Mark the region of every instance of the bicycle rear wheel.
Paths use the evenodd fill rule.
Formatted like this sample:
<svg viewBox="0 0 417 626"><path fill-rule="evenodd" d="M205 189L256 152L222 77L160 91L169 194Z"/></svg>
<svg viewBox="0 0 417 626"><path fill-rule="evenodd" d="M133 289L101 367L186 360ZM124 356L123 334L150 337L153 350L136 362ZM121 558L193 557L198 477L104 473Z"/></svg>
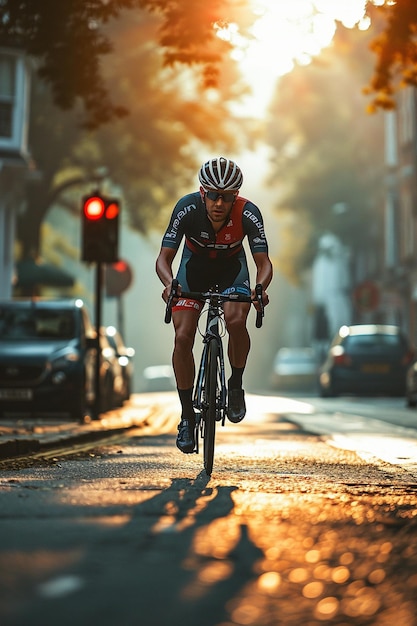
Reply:
<svg viewBox="0 0 417 626"><path fill-rule="evenodd" d="M204 467L207 475L210 476L213 468L215 437L217 407L217 403L219 387L219 347L216 340L211 340L208 349L208 355L205 386L207 406L205 412L204 445Z"/></svg>

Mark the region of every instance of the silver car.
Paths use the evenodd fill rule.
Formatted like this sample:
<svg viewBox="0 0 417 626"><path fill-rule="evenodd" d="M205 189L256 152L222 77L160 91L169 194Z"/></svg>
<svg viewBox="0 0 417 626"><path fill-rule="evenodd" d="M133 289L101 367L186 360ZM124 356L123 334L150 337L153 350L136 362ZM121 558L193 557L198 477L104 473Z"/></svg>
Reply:
<svg viewBox="0 0 417 626"><path fill-rule="evenodd" d="M311 347L282 347L277 353L275 357L273 366L272 383L273 387L281 390L290 389L306 390L315 386L317 378L317 360L315 352Z"/></svg>

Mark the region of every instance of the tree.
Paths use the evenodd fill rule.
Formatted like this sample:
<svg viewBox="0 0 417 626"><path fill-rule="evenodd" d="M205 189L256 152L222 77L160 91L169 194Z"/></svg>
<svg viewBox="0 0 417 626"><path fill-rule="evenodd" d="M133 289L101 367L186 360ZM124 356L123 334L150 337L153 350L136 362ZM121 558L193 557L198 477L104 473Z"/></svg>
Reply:
<svg viewBox="0 0 417 626"><path fill-rule="evenodd" d="M42 79L35 79L32 97L30 128L30 143L32 155L37 165L38 174L29 179L26 192L27 210L18 217L18 236L23 248L23 256L36 256L39 250L39 228L52 203L59 202L71 211L79 213L79 196L93 188L103 176L102 170L105 165L106 175L123 189L124 208L128 210L131 226L143 232L155 225L161 213L171 207L174 199L195 174L199 157L194 153L204 145L213 149L227 146L231 151L241 140L227 113L228 101L239 96L239 81L233 64L219 66L218 100L213 107L212 94L198 89L198 68L165 68L156 43L161 19L142 11L123 15L108 25L107 35L115 52L108 55L102 78L105 82L130 111L130 115L88 132L80 126L83 112L79 106L65 112L53 103L50 90Z"/></svg>
<svg viewBox="0 0 417 626"><path fill-rule="evenodd" d="M58 0L0 0L0 45L19 46L38 61L38 75L51 87L55 104L65 110L72 109L79 100L83 103L86 115L84 123L88 128L96 128L112 119L127 115L127 109L120 103L115 104L110 96L108 87L103 80L102 57L111 52L113 46L105 27L113 20L122 16L126 10L139 12L145 10L160 17L159 42L163 49L165 65L179 63L186 65L199 64L203 69L203 81L206 86L216 85L219 64L231 45L216 36L216 28L230 21L238 21L243 31L250 22L251 12L244 11L248 0L210 0L195 0L191 3L187 0Z"/></svg>
<svg viewBox="0 0 417 626"><path fill-rule="evenodd" d="M114 0L106 2L100 0L0 0L0 43L21 46L36 58L41 81L36 81L31 124L31 149L42 178L29 181L27 197L28 211L19 220L19 236L23 242L25 253L38 250L38 228L53 199L57 197L75 207L72 197L65 198L61 191L82 183L97 180L97 167L106 166L112 178L124 187L132 225L144 231L186 181L186 173L195 170L194 146L225 146L231 151L242 132L234 133L227 120L227 101L238 98L244 89L227 54L232 45L216 37L217 27L236 21L242 34L246 34L255 16L248 9L249 0L193 0ZM124 40L126 21L136 25ZM214 85L221 96L214 103L211 99ZM403 1L385 9L392 11L405 6ZM250 129L242 140L251 142ZM91 130L88 134L80 133L82 126ZM50 102L49 87L55 106ZM140 90L134 87L140 79Z"/></svg>
<svg viewBox="0 0 417 626"><path fill-rule="evenodd" d="M86 114L84 124L90 128L95 128L113 119L127 114L127 109L119 102L115 104L103 79L101 58L113 49L104 27L111 21L121 16L125 10L136 11L145 10L162 18L157 40L164 51L164 61L167 66L178 63L189 65L198 64L202 69L202 83L209 87L217 83L220 63L232 45L216 37L217 28L232 22L238 23L241 36L249 36L249 28L256 19L249 0L158 0L48 0L0 0L0 45L18 45L37 60L39 75L51 86L55 103L66 110L72 108L79 100L83 102ZM368 87L368 93L374 94L373 107L391 107L394 103L392 96L399 76L405 84L417 85L417 49L415 37L417 28L417 3L413 0L398 0L394 3L386 1L378 10L384 21L383 33L377 35L371 47L376 56L375 71ZM374 0L367 0L368 12L374 17Z"/></svg>
<svg viewBox="0 0 417 626"><path fill-rule="evenodd" d="M355 30L349 31L339 26L333 44L308 66L298 67L279 82L271 109L267 136L275 151L271 182L277 185L280 198L277 208L280 213L288 212L298 216L298 223L304 226L306 221L311 225L313 235L309 243L326 230L332 231L358 253L369 245L375 235L375 214L382 186L383 122L380 116L369 116L364 113L364 100L359 87L371 63L367 51L370 34ZM309 262L316 249L307 245L296 258L292 259L293 265L288 271L295 277Z"/></svg>
<svg viewBox="0 0 417 626"><path fill-rule="evenodd" d="M417 86L417 3L413 0L397 0L394 4L387 3L377 8L384 25L382 31L370 42L370 47L376 56L376 63L373 74L366 92L375 95L370 106L371 111L379 108L386 109L395 108L395 91L402 86L407 85ZM368 6L373 22L377 22L377 17L369 1Z"/></svg>

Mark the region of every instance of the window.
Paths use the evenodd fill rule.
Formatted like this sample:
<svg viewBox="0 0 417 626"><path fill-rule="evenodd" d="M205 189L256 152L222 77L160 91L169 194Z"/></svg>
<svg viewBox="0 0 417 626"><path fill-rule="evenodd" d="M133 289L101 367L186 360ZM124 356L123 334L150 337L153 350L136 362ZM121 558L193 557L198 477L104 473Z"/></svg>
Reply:
<svg viewBox="0 0 417 626"><path fill-rule="evenodd" d="M400 91L399 100L399 119L400 125L399 130L400 145L408 144L413 141L414 133L415 99L414 87Z"/></svg>
<svg viewBox="0 0 417 626"><path fill-rule="evenodd" d="M10 56L2 55L4 56L0 56L0 138L12 138L13 130L13 110L16 103L16 59Z"/></svg>
<svg viewBox="0 0 417 626"><path fill-rule="evenodd" d="M24 156L27 152L28 99L29 79L28 67L23 54L5 49L0 49L0 151L16 155Z"/></svg>

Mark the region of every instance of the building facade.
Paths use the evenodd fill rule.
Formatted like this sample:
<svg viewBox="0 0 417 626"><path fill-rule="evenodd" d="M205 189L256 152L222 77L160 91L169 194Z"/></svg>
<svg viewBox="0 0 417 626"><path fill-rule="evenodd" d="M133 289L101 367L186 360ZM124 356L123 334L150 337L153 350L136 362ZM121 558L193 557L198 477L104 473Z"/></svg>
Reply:
<svg viewBox="0 0 417 626"><path fill-rule="evenodd" d="M23 197L22 193L29 167L30 161L28 150L29 92L30 84L30 69L28 61L21 52L12 48L0 48L0 298L11 298L14 275L14 250L16 214L21 206Z"/></svg>
<svg viewBox="0 0 417 626"><path fill-rule="evenodd" d="M380 307L384 322L400 324L413 340L417 344L417 89L409 87L399 92L396 110L385 113L385 195L384 218L384 253L380 275L381 297Z"/></svg>

